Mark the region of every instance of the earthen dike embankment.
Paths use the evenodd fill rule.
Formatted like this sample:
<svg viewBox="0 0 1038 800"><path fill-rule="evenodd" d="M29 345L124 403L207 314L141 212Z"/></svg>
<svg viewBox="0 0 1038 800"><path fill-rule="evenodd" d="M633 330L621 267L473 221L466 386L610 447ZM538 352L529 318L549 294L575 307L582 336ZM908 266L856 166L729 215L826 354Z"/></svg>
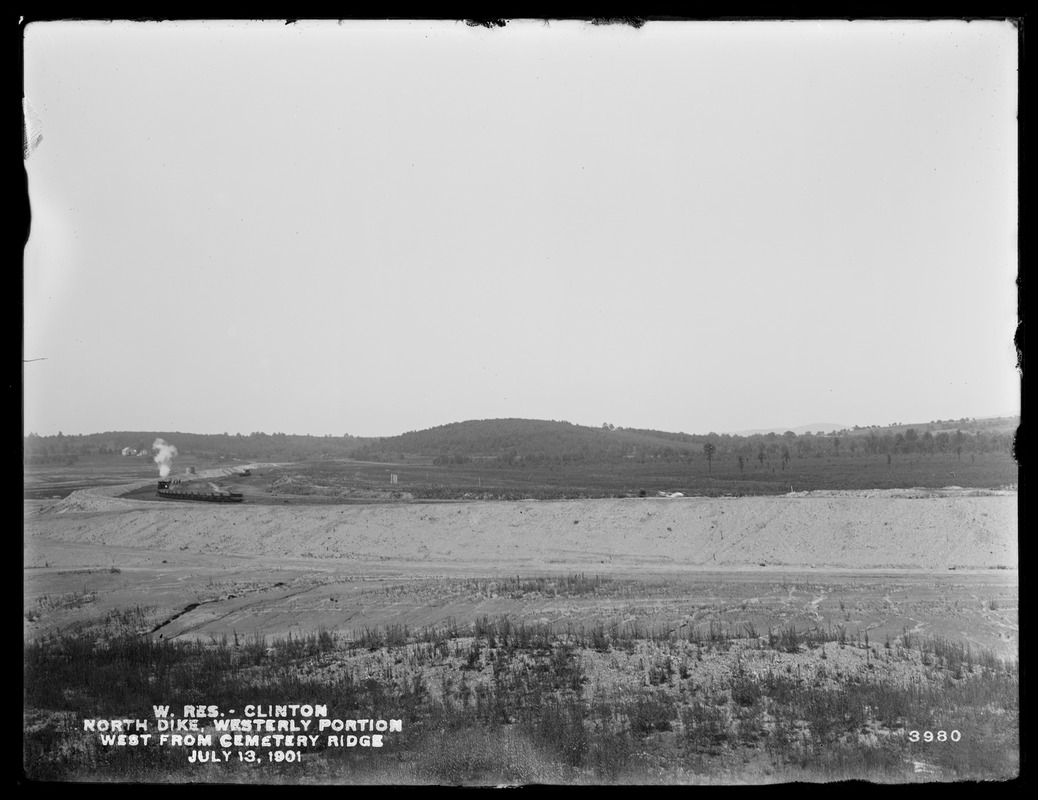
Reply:
<svg viewBox="0 0 1038 800"><path fill-rule="evenodd" d="M222 505L185 502L144 502L118 496L128 487L105 487L79 491L45 510L25 517L26 536L89 545L281 559L326 559L411 565L447 563L460 567L592 568L599 572L629 568L803 568L931 570L1017 568L1017 493L960 489L828 492L775 497L643 498L551 501L427 503L328 506Z"/></svg>

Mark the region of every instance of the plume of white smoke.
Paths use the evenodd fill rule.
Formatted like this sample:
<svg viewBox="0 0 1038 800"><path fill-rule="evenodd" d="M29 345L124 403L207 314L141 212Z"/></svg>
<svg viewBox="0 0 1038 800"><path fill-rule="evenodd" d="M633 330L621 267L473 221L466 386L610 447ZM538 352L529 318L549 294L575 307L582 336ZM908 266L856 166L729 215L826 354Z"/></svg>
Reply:
<svg viewBox="0 0 1038 800"><path fill-rule="evenodd" d="M158 451L154 458L155 463L159 465L159 469L160 477L166 477L171 473L172 461L177 454L177 448L169 444L161 438L157 438L153 445L153 449Z"/></svg>

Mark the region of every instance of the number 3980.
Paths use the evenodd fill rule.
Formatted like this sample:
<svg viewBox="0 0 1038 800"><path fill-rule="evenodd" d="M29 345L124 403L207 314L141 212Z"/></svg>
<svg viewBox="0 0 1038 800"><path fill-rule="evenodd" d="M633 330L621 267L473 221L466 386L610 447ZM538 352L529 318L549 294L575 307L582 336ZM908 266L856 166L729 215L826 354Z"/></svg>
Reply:
<svg viewBox="0 0 1038 800"><path fill-rule="evenodd" d="M926 743L951 741L956 742L960 741L961 737L961 733L957 730L947 731L943 730L933 731L921 731L913 730L908 733L908 741L914 743L922 741Z"/></svg>

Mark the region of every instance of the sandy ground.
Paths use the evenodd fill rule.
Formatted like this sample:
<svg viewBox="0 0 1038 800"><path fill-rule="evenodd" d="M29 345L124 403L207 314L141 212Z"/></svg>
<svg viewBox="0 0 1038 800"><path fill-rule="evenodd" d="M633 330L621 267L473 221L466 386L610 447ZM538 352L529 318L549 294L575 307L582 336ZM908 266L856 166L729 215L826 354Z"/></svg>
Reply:
<svg viewBox="0 0 1038 800"><path fill-rule="evenodd" d="M1018 494L964 489L810 493L776 497L712 498L643 498L567 501L409 503L360 505L213 504L125 497L154 482L78 490L63 500L24 501L24 635L27 640L73 630L99 633L122 630L163 640L262 641L274 646L283 638L327 630L355 639L369 628L452 628L468 632L479 619L546 624L559 633L605 626L673 634L695 685L726 681L734 669L831 678L834 682L884 678L899 684L921 679L925 671L915 650L900 656L904 634L948 638L1012 659L1019 656ZM642 639L631 652L581 653L589 687L627 696L646 685L646 669L665 660L664 645ZM760 636L788 629L846 631L848 646L788 655L757 647ZM400 669L400 653L362 647L348 664L360 674L389 676ZM689 631L716 627L739 639L736 651L723 657L680 641ZM470 641L457 639L453 659L421 668L428 687L461 670ZM328 663L303 665L319 683L340 674L346 663L340 653ZM473 686L493 679L489 656L463 674ZM198 476L218 480L223 469Z"/></svg>
<svg viewBox="0 0 1038 800"><path fill-rule="evenodd" d="M274 636L326 629L354 634L368 627L403 625L415 628L506 616L568 627L620 621L648 628L720 623L734 629L841 625L880 640L909 630L973 642L1011 655L1018 645L1017 494L954 489L735 498L653 498L580 501L424 503L329 506L232 505L128 499L126 486L81 490L60 501L25 501L24 551L25 637L33 638L136 608L135 628L156 636L202 638L252 631ZM577 596L552 589L510 588L504 581L581 573L609 580L601 592Z"/></svg>
<svg viewBox="0 0 1038 800"><path fill-rule="evenodd" d="M236 557L328 559L412 566L491 566L501 569L594 569L651 567L712 568L984 569L1017 567L1017 493L958 490L849 493L836 492L777 497L707 498L657 498L507 502L415 503L308 507L178 502L146 502L119 497L128 487L103 487L76 492L53 505L27 501L25 566L42 566L34 540Z"/></svg>
<svg viewBox="0 0 1038 800"><path fill-rule="evenodd" d="M59 501L26 501L24 546L25 636L35 637L137 608L136 627L157 636L206 638L240 631L276 635L325 629L354 633L368 627L403 625L413 628L507 616L568 627L619 621L645 627L719 624L741 628L840 626L885 638L909 630L976 642L1011 655L1018 643L1017 494L956 489L858 493L836 492L780 497L639 499L288 506L143 500L121 496L135 487L102 487L77 492ZM509 588L506 579L579 574L602 576L610 583L592 595L577 597L551 589Z"/></svg>

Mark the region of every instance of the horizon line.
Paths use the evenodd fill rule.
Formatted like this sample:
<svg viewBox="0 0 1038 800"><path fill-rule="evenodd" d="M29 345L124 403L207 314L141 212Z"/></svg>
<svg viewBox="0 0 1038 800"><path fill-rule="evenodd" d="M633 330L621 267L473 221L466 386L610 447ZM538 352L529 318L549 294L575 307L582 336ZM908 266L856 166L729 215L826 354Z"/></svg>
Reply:
<svg viewBox="0 0 1038 800"><path fill-rule="evenodd" d="M411 433L471 422L481 422L501 420L522 420L536 422L561 422L579 427L598 429L602 428L602 423L592 425L560 419L547 419L528 417L490 417L486 418L473 418L407 430L398 433L373 435L295 432L276 431L269 433L262 431L243 432L239 431L202 432L186 430L172 430L160 428L135 431L128 429L65 434L61 428L55 433L43 434L33 431L23 433L23 439L33 435L43 438L57 436L94 436L109 433L127 433L131 432L199 435L204 436L250 436L257 432L266 435L281 434L287 436L301 436L315 438L349 438L366 439L393 438ZM847 430L927 425L946 422L954 422L965 419L970 421L1019 418L1022 412L1017 412L979 416L966 416L946 419L934 419L923 421L859 425L845 425L838 423L818 422L786 427L780 426L746 428L720 431L712 430L700 433L629 425L615 425L618 430L649 430L694 436L718 435L745 436L806 429L800 435L814 432L814 426L828 430Z"/></svg>

